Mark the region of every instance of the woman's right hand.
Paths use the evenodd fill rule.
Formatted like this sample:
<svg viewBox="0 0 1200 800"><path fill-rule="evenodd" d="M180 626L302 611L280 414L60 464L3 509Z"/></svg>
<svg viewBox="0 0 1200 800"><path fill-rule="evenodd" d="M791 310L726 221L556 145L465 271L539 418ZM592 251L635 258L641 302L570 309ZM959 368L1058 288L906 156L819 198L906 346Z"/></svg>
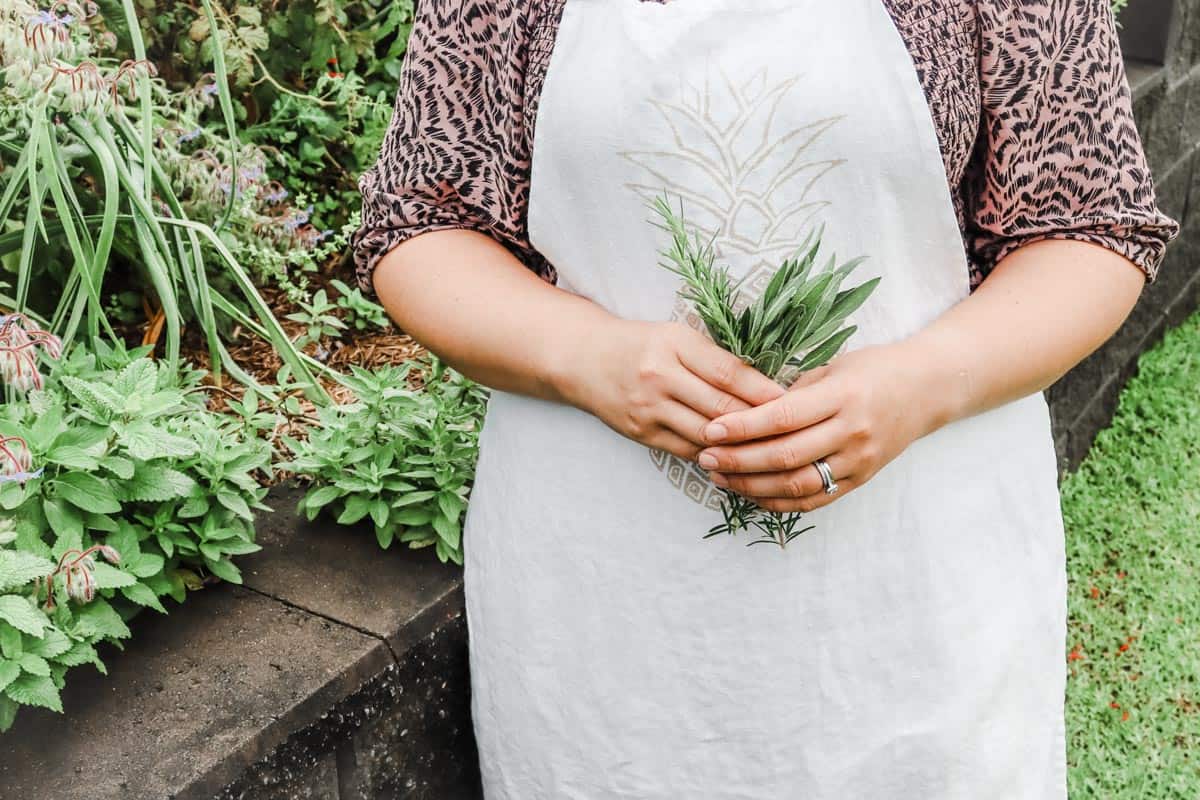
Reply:
<svg viewBox="0 0 1200 800"><path fill-rule="evenodd" d="M594 331L568 356L572 362L564 366L561 384L565 401L591 413L620 434L649 447L662 450L692 461L706 445L701 432L712 419L735 410L742 410L783 396L785 389L687 325L673 322L661 323L613 319L599 331Z"/></svg>

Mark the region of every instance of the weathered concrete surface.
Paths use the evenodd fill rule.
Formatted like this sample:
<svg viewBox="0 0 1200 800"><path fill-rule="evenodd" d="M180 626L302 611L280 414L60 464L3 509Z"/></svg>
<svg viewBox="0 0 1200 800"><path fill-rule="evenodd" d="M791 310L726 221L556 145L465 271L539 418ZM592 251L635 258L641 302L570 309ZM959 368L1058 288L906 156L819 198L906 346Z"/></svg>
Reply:
<svg viewBox="0 0 1200 800"><path fill-rule="evenodd" d="M317 721L325 711L389 665L390 655L380 640L294 609L264 596L231 585L198 592L166 618L147 612L133 622L135 637L124 653L108 652L109 677L82 668L73 672L65 693L66 717L42 711L23 711L14 729L0 738L0 798L15 800L38 797L144 800L209 798L296 731Z"/></svg>
<svg viewBox="0 0 1200 800"><path fill-rule="evenodd" d="M461 581L458 570L439 562L431 547L414 552L396 546L386 553L375 544L373 533L361 526L349 530L325 520L311 525L292 513L302 492L289 490L272 494L271 506L282 513L265 516L259 526L257 540L265 550L240 561L247 586L285 602L383 638L397 655L432 630L431 626L443 619L449 610L461 607Z"/></svg>

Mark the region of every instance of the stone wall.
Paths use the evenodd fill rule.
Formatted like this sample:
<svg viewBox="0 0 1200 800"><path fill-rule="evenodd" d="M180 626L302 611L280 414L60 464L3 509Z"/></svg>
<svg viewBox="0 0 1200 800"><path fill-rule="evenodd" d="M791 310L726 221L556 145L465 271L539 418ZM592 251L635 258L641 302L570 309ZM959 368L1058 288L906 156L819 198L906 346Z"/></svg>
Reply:
<svg viewBox="0 0 1200 800"><path fill-rule="evenodd" d="M1079 464L1097 434L1111 420L1121 388L1136 370L1138 356L1160 339L1166 328L1183 320L1200 305L1200 292L1195 265L1200 249L1200 217L1193 210L1193 197L1197 197L1196 153L1200 142L1200 0L1132 0L1124 15L1122 42L1134 95L1135 112L1164 211L1181 223L1181 234L1168 252L1157 281L1148 287L1128 321L1111 341L1048 391L1061 467L1070 470Z"/></svg>

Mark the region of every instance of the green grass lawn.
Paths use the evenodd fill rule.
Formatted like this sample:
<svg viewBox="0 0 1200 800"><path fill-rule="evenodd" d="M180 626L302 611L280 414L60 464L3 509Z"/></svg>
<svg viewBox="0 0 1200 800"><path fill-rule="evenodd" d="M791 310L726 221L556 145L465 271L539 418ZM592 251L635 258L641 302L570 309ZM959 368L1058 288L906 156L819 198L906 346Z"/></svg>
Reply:
<svg viewBox="0 0 1200 800"><path fill-rule="evenodd" d="M1195 800L1200 797L1200 376L1200 315L1195 315L1141 359L1139 375L1124 389L1113 425L1100 434L1085 464L1062 485L1070 578L1067 715L1071 800Z"/></svg>

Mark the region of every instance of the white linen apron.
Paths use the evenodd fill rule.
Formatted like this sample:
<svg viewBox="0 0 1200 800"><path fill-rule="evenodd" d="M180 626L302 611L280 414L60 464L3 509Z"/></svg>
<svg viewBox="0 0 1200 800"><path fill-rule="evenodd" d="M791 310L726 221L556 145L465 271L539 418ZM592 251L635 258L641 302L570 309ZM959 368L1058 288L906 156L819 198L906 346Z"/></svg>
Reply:
<svg viewBox="0 0 1200 800"><path fill-rule="evenodd" d="M475 726L486 800L726 799L1064 799L1065 558L1048 412L1040 394L948 426L916 443L865 486L806 518L817 527L787 547L745 546L752 536L700 538L720 517L704 473L621 437L592 416L570 407L498 392L491 398L465 534L465 586ZM644 320L682 319L678 279L656 264L666 236L652 226L644 198L668 191L697 226L716 237L721 258L755 290L814 224L826 225L824 255L870 256L851 282L882 274L882 285L853 320L861 327L850 348L897 341L928 324L968 293L968 269L931 117L909 53L879 0L677 0L667 5L626 0L568 0L542 96L535 137L529 225L533 245L559 269L560 285L623 317Z"/></svg>

